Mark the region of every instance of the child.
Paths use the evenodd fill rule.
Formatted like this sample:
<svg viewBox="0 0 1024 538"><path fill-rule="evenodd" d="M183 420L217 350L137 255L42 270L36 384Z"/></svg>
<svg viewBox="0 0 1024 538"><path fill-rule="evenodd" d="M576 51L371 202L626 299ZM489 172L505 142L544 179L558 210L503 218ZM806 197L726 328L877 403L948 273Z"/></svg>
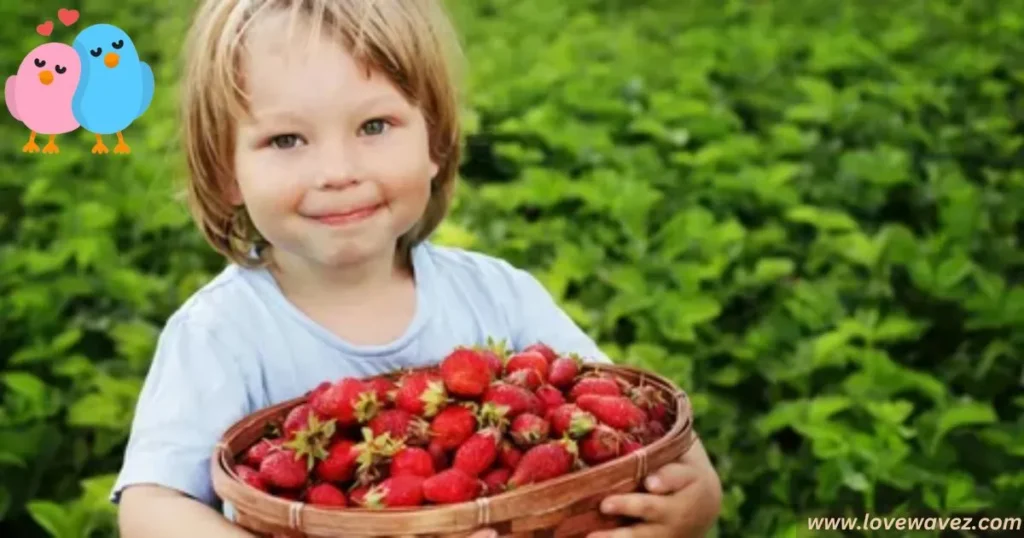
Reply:
<svg viewBox="0 0 1024 538"><path fill-rule="evenodd" d="M166 323L140 396L123 466L111 498L120 504L120 528L123 537L248 536L218 511L208 466L213 447L228 426L253 411L303 394L323 380L369 375L436 362L457 345L504 339L516 350L538 341L600 361L609 360L530 274L492 256L430 244L427 238L447 212L459 161L457 103L449 54L458 50L449 40L453 33L438 0L204 0L199 8L190 37L183 104L192 211L206 239L232 263L177 310ZM613 536L681 537L701 535L717 515L720 492L717 477L699 443L684 461L658 471L662 484L652 494L618 497L616 511L646 520ZM489 536L484 528L474 538Z"/></svg>

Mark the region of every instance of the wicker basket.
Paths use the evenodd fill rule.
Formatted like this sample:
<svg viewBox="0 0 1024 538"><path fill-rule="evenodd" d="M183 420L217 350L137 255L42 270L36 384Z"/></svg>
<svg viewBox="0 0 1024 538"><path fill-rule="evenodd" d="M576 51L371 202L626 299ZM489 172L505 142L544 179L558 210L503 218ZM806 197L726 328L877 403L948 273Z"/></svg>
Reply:
<svg viewBox="0 0 1024 538"><path fill-rule="evenodd" d="M642 491L642 479L650 472L681 457L693 443L692 410L686 393L661 376L630 367L587 363L583 371L600 370L618 375L634 384L655 386L673 406L669 412L673 424L664 437L626 456L558 478L470 502L450 505L376 510L355 507L339 508L316 506L273 496L253 488L241 481L233 469L234 460L260 438L268 422L282 419L291 408L305 401L304 397L280 403L249 416L229 428L215 450L211 463L214 489L223 500L232 503L238 525L260 535L310 538L353 537L464 538L481 528L493 528L504 538L582 538L592 531L626 525L627 521L602 515L599 510L599 503L609 494Z"/></svg>

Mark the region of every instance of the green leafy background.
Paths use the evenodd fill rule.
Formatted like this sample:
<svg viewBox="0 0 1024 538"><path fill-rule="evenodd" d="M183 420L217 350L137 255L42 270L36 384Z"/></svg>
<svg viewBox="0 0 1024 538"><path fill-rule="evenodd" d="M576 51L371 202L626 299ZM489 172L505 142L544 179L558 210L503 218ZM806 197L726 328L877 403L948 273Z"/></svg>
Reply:
<svg viewBox="0 0 1024 538"><path fill-rule="evenodd" d="M713 536L806 536L808 516L1024 516L1024 249L1024 0L879 0L875 2L670 0L467 0L450 3L469 56L466 153L455 209L435 240L500 255L533 271L574 318L620 361L659 370L677 381L693 398L699 430L723 480L726 500ZM46 40L32 30L61 7L80 8L83 18L71 29L57 23L52 39L68 43L83 25L109 21L129 31L159 84L150 111L125 132L132 156L91 156L92 137L82 130L59 138L60 156L20 153L29 131L5 114L0 135L0 535L22 538L115 536L115 510L105 501L119 464L138 391L163 321L187 296L219 270L222 262L206 248L175 195L184 177L175 116L180 49L191 3L168 0L2 1L0 68L12 75L26 52Z"/></svg>

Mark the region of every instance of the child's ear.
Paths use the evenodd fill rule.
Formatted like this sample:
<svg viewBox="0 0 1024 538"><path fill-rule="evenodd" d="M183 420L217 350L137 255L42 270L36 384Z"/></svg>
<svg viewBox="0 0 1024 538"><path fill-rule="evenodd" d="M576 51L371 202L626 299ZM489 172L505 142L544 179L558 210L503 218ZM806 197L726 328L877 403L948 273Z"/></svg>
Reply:
<svg viewBox="0 0 1024 538"><path fill-rule="evenodd" d="M240 189L236 181L230 181L226 188L225 196L228 203L234 206L239 206L244 205Z"/></svg>
<svg viewBox="0 0 1024 538"><path fill-rule="evenodd" d="M439 171L439 165L431 159L429 177L433 180L437 175Z"/></svg>

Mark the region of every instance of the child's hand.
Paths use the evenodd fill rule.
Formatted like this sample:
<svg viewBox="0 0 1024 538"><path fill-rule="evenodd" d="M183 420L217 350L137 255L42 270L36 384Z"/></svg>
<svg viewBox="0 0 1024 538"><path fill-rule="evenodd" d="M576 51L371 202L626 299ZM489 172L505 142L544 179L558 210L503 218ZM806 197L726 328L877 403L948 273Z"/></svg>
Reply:
<svg viewBox="0 0 1024 538"><path fill-rule="evenodd" d="M649 493L616 495L606 498L600 507L605 514L632 517L643 520L633 526L591 533L587 538L701 538L713 525L720 512L722 493L720 480L698 438L680 461L666 465L647 478L645 484Z"/></svg>

